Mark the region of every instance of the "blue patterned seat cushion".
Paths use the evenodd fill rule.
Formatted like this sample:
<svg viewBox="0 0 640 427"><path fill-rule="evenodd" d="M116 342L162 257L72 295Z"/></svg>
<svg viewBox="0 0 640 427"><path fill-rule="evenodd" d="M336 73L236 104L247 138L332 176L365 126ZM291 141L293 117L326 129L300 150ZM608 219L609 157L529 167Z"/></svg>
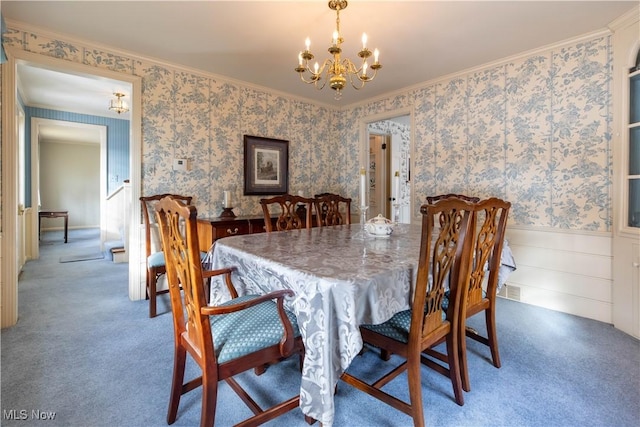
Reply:
<svg viewBox="0 0 640 427"><path fill-rule="evenodd" d="M411 322L411 310L406 310L395 314L391 319L381 324L373 325L362 325L362 327L400 342L408 343L409 335L409 330ZM446 320L446 313L443 308L442 315L442 320Z"/></svg>
<svg viewBox="0 0 640 427"><path fill-rule="evenodd" d="M215 350L218 363L223 363L279 343L282 338L284 330L277 312L277 304L273 301L266 301L255 306L232 313L210 317ZM259 295L245 295L220 305L230 305L257 298ZM296 338L300 335L295 315L285 310L288 317L291 322Z"/></svg>
<svg viewBox="0 0 640 427"><path fill-rule="evenodd" d="M372 325L362 325L362 327L400 342L408 343L409 331L411 320L411 310L406 310L397 313L390 319L382 324Z"/></svg>
<svg viewBox="0 0 640 427"><path fill-rule="evenodd" d="M149 268L154 268L161 267L165 266L165 262L164 253L161 251L151 254L147 259L147 264ZM206 252L201 252L201 260L205 258L207 254Z"/></svg>

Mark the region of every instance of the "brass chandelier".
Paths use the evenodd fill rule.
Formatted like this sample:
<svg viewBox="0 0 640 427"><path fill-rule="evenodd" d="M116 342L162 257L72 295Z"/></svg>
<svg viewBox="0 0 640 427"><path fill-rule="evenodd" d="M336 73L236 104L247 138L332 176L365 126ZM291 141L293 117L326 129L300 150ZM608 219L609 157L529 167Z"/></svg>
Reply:
<svg viewBox="0 0 640 427"><path fill-rule="evenodd" d="M366 47L367 39L366 33L362 37L362 49L357 53L362 61L359 68L350 60L346 58L341 58L341 44L345 41L340 34L340 11L345 9L349 3L345 0L330 0L328 4L329 8L336 11L336 29L333 33L332 42L327 51L333 56L325 60L320 67L317 61L311 69L310 64L314 57L310 50L310 39L306 38L306 49L298 54L298 65L294 70L300 74L301 81L312 84L319 90L323 89L328 81L329 87L335 90L335 99L341 99L342 90L346 85L348 80L352 87L357 90L361 89L366 83L374 79L382 65L378 62L379 52L376 48L373 54L373 64L368 64L368 58L372 57L372 52ZM307 72L311 75L305 78Z"/></svg>

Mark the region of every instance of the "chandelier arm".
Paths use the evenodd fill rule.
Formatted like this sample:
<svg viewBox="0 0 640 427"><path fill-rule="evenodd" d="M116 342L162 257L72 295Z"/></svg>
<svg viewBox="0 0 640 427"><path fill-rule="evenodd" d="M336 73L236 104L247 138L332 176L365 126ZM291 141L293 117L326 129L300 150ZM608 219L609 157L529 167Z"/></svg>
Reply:
<svg viewBox="0 0 640 427"><path fill-rule="evenodd" d="M328 80L327 78L323 79L319 79L314 82L314 87L318 90L322 90L325 86L327 84ZM319 85L319 83L321 80L323 84Z"/></svg>
<svg viewBox="0 0 640 427"><path fill-rule="evenodd" d="M362 80L358 75L350 74L349 74L349 81L351 85L354 89L359 90L364 87L365 83L369 81L370 80ZM356 84L356 80L357 82L359 84Z"/></svg>
<svg viewBox="0 0 640 427"><path fill-rule="evenodd" d="M343 65L345 68L349 81L351 85L354 89L359 90L364 87L365 83L369 81L369 79L363 79L360 74L363 67L357 68L353 62L348 59L343 59Z"/></svg>
<svg viewBox="0 0 640 427"><path fill-rule="evenodd" d="M323 79L319 78L315 80L311 80L305 79L304 74L300 72L300 77L303 82L307 84L313 84L316 89L319 90L323 89L326 84L328 80L327 78ZM319 82L321 81L323 82L320 86Z"/></svg>
<svg viewBox="0 0 640 427"><path fill-rule="evenodd" d="M318 69L317 73L313 70L312 70L308 61L304 61L304 63L301 68L296 68L300 75L302 81L308 84L314 83L317 87L317 81L322 80L322 74L328 74L331 67L333 63L333 59L327 58L323 63ZM311 79L305 79L305 73L307 72L311 75ZM313 79L315 75L317 78ZM325 69L328 71L325 73ZM327 79L325 78L325 84ZM324 87L324 83L322 86Z"/></svg>

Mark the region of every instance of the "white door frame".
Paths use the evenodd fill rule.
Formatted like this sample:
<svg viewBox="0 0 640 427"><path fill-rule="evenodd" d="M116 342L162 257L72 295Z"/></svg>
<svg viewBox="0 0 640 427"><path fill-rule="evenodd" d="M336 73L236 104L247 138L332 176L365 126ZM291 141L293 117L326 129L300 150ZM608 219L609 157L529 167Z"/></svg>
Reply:
<svg viewBox="0 0 640 427"><path fill-rule="evenodd" d="M613 83L613 137L611 142L613 154L613 199L612 251L613 255L612 264L613 277L612 296L612 319L615 327L635 337L640 339L640 229L628 227L627 220L628 204L626 172L628 168L629 128L629 69L634 66L640 47L640 37L638 33L639 20L638 15L640 8L636 8L610 25L614 32Z"/></svg>
<svg viewBox="0 0 640 427"><path fill-rule="evenodd" d="M407 107L373 115L360 118L360 145L359 150L360 168L365 168L368 179L369 163L369 152L370 150L368 124L386 120L401 116L410 116L410 158L415 159L414 153L415 129L415 123L413 107ZM414 185L411 185L410 189L409 212L413 213ZM414 219L410 213L409 219L412 223Z"/></svg>
<svg viewBox="0 0 640 427"><path fill-rule="evenodd" d="M17 157L17 145L15 139L15 120L17 101L17 63L22 62L35 66L69 74L116 80L131 84L130 161L130 179L131 187L129 204L133 207L138 205L141 190L141 105L142 79L140 77L94 67L21 50L11 47L6 49L7 61L3 66L2 91L2 228L2 238L0 244L0 280L2 307L2 313L0 319L1 327L7 327L16 323L18 318L18 309L17 286L18 280L17 261L15 251L17 240L16 232L18 201L17 189L13 188L18 176ZM140 250L139 225L141 220L140 209L130 209L129 228L129 296L131 300L144 299L144 277L142 273L142 260Z"/></svg>

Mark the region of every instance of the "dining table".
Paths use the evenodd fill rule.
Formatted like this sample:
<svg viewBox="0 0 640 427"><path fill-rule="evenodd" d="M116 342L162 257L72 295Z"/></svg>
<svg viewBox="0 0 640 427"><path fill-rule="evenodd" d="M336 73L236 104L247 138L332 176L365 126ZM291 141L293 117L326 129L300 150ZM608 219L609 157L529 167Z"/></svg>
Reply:
<svg viewBox="0 0 640 427"><path fill-rule="evenodd" d="M240 294L262 294L281 289L292 289L295 295L285 301L286 308L295 314L305 347L300 390L300 408L305 415L321 422L323 426L331 426L334 418L334 389L341 375L364 347L358 327L363 324L378 324L387 321L396 313L410 308L413 286L416 276L421 240L421 224L396 224L391 235L385 237L369 235L360 224L352 224L226 237L216 241L204 262L213 269L235 266L232 278ZM501 261L500 284L505 282L509 273L516 268L508 243L504 243ZM226 287L213 280L210 289L210 304L215 305L231 299Z"/></svg>

